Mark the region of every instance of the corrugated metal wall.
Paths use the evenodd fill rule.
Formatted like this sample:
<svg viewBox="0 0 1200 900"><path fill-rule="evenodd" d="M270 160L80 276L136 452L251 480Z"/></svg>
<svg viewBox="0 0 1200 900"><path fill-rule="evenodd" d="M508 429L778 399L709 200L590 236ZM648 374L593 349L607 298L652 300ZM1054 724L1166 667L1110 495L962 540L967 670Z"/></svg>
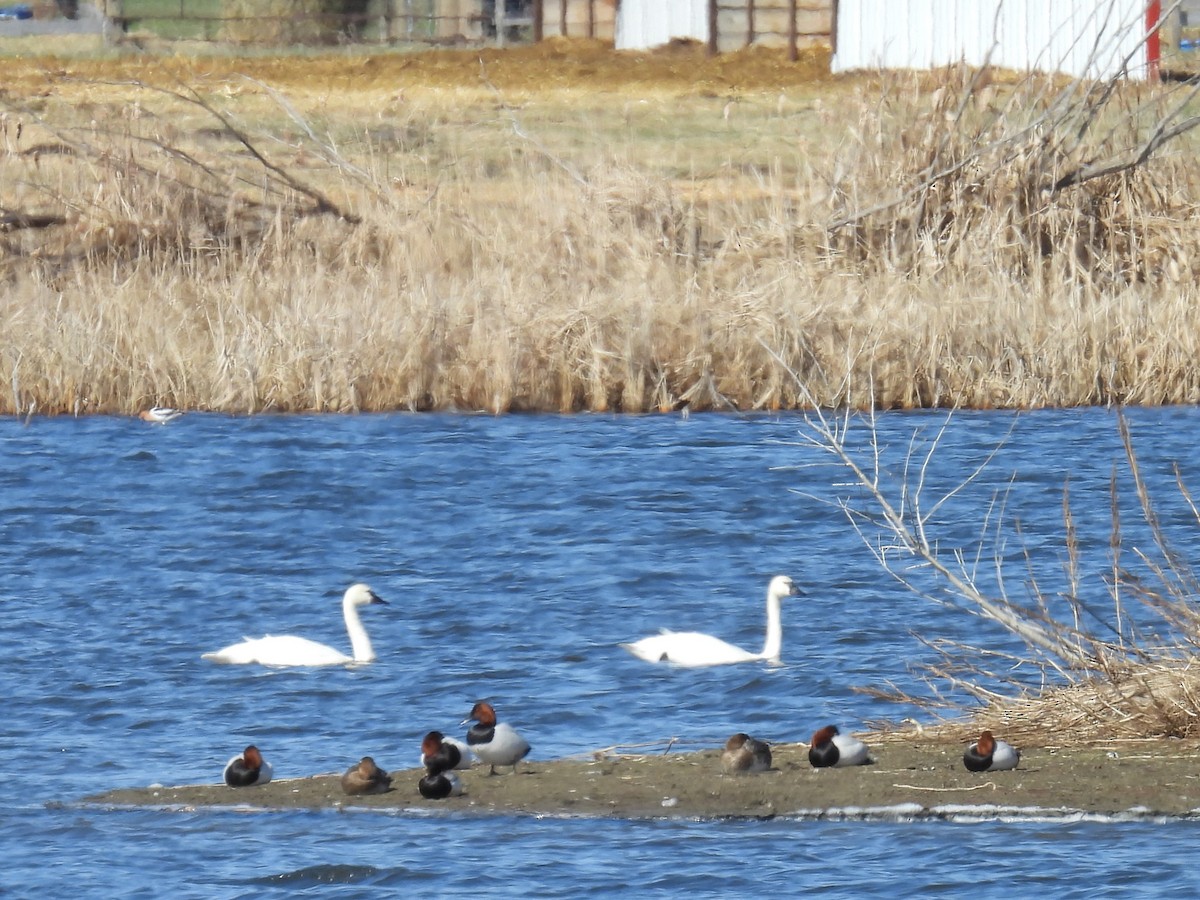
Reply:
<svg viewBox="0 0 1200 900"><path fill-rule="evenodd" d="M1018 70L1058 71L1078 76L1109 77L1127 69L1132 77L1147 77L1147 55L1144 47L1147 0L838 0L837 49L833 59L833 71L882 68L924 69L962 62L975 66L985 63Z"/></svg>
<svg viewBox="0 0 1200 900"><path fill-rule="evenodd" d="M644 49L665 44L675 38L689 38L704 42L708 41L708 0L625 0L618 5L615 45L617 49Z"/></svg>

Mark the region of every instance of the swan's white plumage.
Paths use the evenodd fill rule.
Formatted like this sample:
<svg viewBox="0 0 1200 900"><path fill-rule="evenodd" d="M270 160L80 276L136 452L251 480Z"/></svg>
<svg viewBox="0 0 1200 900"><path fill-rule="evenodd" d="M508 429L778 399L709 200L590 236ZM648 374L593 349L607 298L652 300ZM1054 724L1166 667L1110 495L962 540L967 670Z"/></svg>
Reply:
<svg viewBox="0 0 1200 900"><path fill-rule="evenodd" d="M340 665L373 661L375 657L372 645L359 617L358 607L384 602L366 584L354 584L346 591L343 600L343 615L352 647L352 656L348 656L332 647L294 635L266 636L256 639L248 639L217 651L203 654L203 659L226 664L257 664L275 667Z"/></svg>
<svg viewBox="0 0 1200 900"><path fill-rule="evenodd" d="M638 658L652 663L664 662L683 667L703 667L757 661L780 662L782 641L781 600L796 593L792 578L781 575L772 579L767 592L767 625L763 650L759 653L750 652L713 636L697 632L675 632L663 629L662 633L619 645Z"/></svg>

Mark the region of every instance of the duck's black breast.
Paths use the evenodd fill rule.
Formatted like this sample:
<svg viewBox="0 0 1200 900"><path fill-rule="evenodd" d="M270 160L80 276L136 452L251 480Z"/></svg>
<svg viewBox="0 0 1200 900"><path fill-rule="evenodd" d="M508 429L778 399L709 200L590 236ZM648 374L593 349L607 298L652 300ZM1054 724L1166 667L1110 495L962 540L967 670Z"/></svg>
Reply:
<svg viewBox="0 0 1200 900"><path fill-rule="evenodd" d="M495 732L494 726L485 726L481 724L476 724L470 728L467 734L467 743L471 745L488 744L493 740Z"/></svg>
<svg viewBox="0 0 1200 900"><path fill-rule="evenodd" d="M251 768L246 766L243 761L239 760L228 766L225 772L225 781L228 786L235 787L249 786L254 784L258 779L260 771L258 767Z"/></svg>
<svg viewBox="0 0 1200 900"><path fill-rule="evenodd" d="M840 758L840 751L832 740L818 746L811 747L808 754L811 765L818 768L835 766Z"/></svg>
<svg viewBox="0 0 1200 900"><path fill-rule="evenodd" d="M978 752L976 745L972 745L964 754L963 759L965 767L972 772L982 772L987 771L991 764L994 756L991 754L984 756Z"/></svg>
<svg viewBox="0 0 1200 900"><path fill-rule="evenodd" d="M421 796L427 799L444 799L450 795L452 787L450 780L440 773L423 776L420 780L418 786Z"/></svg>

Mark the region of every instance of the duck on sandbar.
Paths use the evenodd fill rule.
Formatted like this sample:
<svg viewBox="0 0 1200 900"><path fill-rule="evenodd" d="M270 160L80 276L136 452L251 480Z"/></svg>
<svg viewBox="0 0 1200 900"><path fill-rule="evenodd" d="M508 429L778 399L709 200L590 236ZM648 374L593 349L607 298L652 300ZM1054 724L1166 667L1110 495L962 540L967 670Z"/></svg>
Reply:
<svg viewBox="0 0 1200 900"><path fill-rule="evenodd" d="M726 774L748 774L768 771L772 764L772 755L769 745L746 734L739 732L729 738L721 757L721 769Z"/></svg>
<svg viewBox="0 0 1200 900"><path fill-rule="evenodd" d="M980 772L1001 771L1015 769L1019 763L1020 751L1006 742L995 739L990 730L983 730L979 739L968 747L963 756L964 765L970 772Z"/></svg>
<svg viewBox="0 0 1200 900"><path fill-rule="evenodd" d="M827 725L816 732L813 736L808 753L809 762L814 768L837 767L848 767L871 763L868 747L864 742L852 736L841 734L835 725Z"/></svg>
<svg viewBox="0 0 1200 900"><path fill-rule="evenodd" d="M514 728L506 723L497 723L495 710L489 702L480 701L475 703L470 715L460 723L478 722L467 732L467 743L482 763L490 765L490 775L496 775L495 767L511 765L515 774L517 763L529 753L531 748L528 742L518 734Z"/></svg>
<svg viewBox="0 0 1200 900"><path fill-rule="evenodd" d="M391 789L392 778L387 772L378 767L372 757L362 757L360 762L350 767L341 778L341 785L344 793L348 795L365 795L383 793Z"/></svg>
<svg viewBox="0 0 1200 900"><path fill-rule="evenodd" d="M427 733L422 742L421 766L431 770L435 768L439 771L447 771L455 769L469 769L477 758L468 745L452 737L447 737L437 730Z"/></svg>
<svg viewBox="0 0 1200 900"><path fill-rule="evenodd" d="M231 758L223 770L223 780L229 787L243 787L266 784L270 782L273 772L272 766L264 760L258 748L253 745L246 747L242 754Z"/></svg>

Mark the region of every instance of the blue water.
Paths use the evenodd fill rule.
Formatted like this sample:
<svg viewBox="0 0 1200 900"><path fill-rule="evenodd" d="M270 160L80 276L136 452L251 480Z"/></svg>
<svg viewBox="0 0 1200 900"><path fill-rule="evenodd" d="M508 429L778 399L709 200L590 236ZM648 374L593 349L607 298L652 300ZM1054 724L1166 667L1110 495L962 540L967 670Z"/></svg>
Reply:
<svg viewBox="0 0 1200 900"><path fill-rule="evenodd" d="M0 421L0 563L5 619L0 681L6 711L0 733L0 894L100 896L356 896L373 888L485 891L492 896L721 895L750 889L866 894L900 894L1006 896L1024 887L1062 896L1152 896L1193 890L1194 822L1092 822L611 821L370 813L111 810L80 804L81 797L116 787L215 781L226 759L251 741L263 747L279 778L338 770L368 753L387 769L412 766L425 730L456 732L474 700L486 697L531 740L535 760L678 737L684 746L712 746L739 729L771 741L799 741L828 720L850 727L915 713L851 690L887 681L920 692L915 666L934 658L914 633L1016 650L1011 638L980 619L915 597L883 573L836 503L855 494L795 417L528 417L398 416L234 418L193 414L165 427L112 418ZM998 537L983 527L998 490L1044 589L1063 582L1062 485L1068 478L1089 591L1102 603L1112 474L1127 482L1114 413L1093 411L958 414L950 420L926 474L925 510L1005 442L981 477L941 507L931 522L946 547L985 543L981 580L998 546L1009 592L1021 600L1028 573L1013 528ZM665 627L705 629L749 648L761 644L765 584L774 573L790 573L807 593L784 606L784 666L675 671L641 664L615 646ZM294 632L348 649L337 602L346 585L362 579L391 603L363 613L380 659L361 669L277 671L209 664L199 654L263 632ZM1173 487L1172 461L1192 487L1200 483L1200 410L1184 408L1129 412L1143 473L1159 500L1164 527L1185 556L1199 556L1196 521ZM883 462L897 472L909 448L927 448L944 415L888 414L877 422ZM1123 532L1137 542L1136 503L1123 497ZM867 430L854 428L850 446L868 460Z"/></svg>

